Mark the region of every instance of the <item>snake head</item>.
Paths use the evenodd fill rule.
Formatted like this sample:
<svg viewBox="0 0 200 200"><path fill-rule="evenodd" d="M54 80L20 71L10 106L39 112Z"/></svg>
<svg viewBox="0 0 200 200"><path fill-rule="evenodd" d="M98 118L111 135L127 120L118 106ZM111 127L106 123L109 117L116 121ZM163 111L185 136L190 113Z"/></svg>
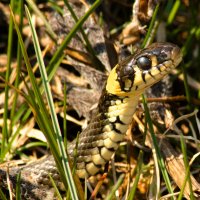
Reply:
<svg viewBox="0 0 200 200"><path fill-rule="evenodd" d="M154 43L146 48L130 56L115 66L112 70L108 79L106 88L108 92L117 95L122 96L140 94L144 92L144 89L148 88L152 85L159 81L166 75L174 68L177 67L182 60L182 54L179 47L173 44L169 43Z"/></svg>

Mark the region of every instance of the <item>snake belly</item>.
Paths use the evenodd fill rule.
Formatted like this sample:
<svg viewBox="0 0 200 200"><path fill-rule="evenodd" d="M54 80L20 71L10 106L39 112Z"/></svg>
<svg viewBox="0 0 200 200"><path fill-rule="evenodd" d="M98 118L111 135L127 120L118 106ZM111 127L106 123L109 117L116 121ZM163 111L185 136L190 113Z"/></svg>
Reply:
<svg viewBox="0 0 200 200"><path fill-rule="evenodd" d="M124 137L136 108L140 95L148 88L160 80L169 73L171 69L177 67L182 60L182 55L180 50L176 45L169 43L155 43L144 49L137 52L124 60L113 68L109 76L104 90L101 96L96 116L92 119L88 126L79 136L76 158L76 173L81 178L87 177L95 174L107 163L118 148L119 144L123 141ZM73 161L74 156L74 150L76 147L76 140L68 147L68 153Z"/></svg>

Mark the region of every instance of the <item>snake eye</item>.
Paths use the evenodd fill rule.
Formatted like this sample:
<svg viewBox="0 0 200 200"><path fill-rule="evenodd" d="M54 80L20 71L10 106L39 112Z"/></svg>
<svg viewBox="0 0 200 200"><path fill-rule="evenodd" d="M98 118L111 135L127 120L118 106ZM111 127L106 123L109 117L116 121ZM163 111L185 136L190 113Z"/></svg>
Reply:
<svg viewBox="0 0 200 200"><path fill-rule="evenodd" d="M150 69L152 64L151 60L147 57L143 57L145 56L138 58L137 60L137 64L140 69L145 70L149 70Z"/></svg>

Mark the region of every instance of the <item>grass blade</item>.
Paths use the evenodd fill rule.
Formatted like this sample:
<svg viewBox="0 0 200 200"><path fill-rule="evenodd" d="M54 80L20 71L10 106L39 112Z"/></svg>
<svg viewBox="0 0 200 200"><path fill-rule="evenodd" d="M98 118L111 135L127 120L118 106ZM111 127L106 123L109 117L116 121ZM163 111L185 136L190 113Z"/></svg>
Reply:
<svg viewBox="0 0 200 200"><path fill-rule="evenodd" d="M76 189L71 172L71 171L68 160L64 145L64 143L62 139L62 135L60 129L58 121L54 107L53 98L51 94L51 92L49 82L47 75L40 48L39 43L35 29L33 26L33 24L31 22L31 17L29 11L27 7L25 7L26 12L27 16L31 29L33 40L34 47L35 49L37 60L39 64L39 67L42 79L45 92L47 100L49 106L55 134L56 134L57 142L60 151L60 155L62 158L62 165L64 170L65 176L62 178L66 178L66 180L68 183L68 184L72 198L73 199L78 199L77 192L76 194Z"/></svg>
<svg viewBox="0 0 200 200"><path fill-rule="evenodd" d="M56 35L52 29L52 28L42 13L38 8L35 3L31 0L26 0L26 1L31 8L36 14L43 22L46 27L46 29L48 33L55 42L57 37Z"/></svg>
<svg viewBox="0 0 200 200"><path fill-rule="evenodd" d="M50 76L50 77L52 76L50 72L51 72L54 66L58 61L59 58L63 56L63 52L65 48L66 48L70 41L77 31L78 30L79 30L82 25L90 15L100 4L102 0L96 0L95 2L90 8L80 19L72 29L70 32L59 47L57 51L56 51L49 64L47 67L47 72Z"/></svg>
<svg viewBox="0 0 200 200"><path fill-rule="evenodd" d="M147 104L147 102L144 96L145 95L142 95L142 99L145 111L145 115L147 123L148 123L149 129L153 143L156 153L156 154L158 158L158 163L164 179L168 190L171 194L173 194L173 190L171 186L169 177L166 169L165 164L160 151L158 145L155 134L154 133L153 126L149 111ZM171 199L174 199L174 197L171 197Z"/></svg>
<svg viewBox="0 0 200 200"><path fill-rule="evenodd" d="M4 125L2 131L2 136L1 153L1 160L3 160L2 154L7 144L8 136L9 138L8 127L7 121L8 117L8 102L9 98L8 97L9 87L6 83L5 89L5 93L4 110L3 117ZM12 56L13 36L13 20L14 19L10 18L9 25L8 41L7 54L8 59L7 59L6 76L6 82L9 82L10 75L11 69L11 60ZM10 5L13 10L14 7L14 0L11 0L11 5Z"/></svg>

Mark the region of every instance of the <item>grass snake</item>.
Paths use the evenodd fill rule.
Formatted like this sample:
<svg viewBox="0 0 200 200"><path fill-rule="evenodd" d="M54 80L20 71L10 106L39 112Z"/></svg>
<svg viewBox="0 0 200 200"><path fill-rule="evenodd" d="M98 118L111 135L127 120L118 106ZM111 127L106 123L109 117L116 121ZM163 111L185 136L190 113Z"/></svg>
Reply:
<svg viewBox="0 0 200 200"><path fill-rule="evenodd" d="M182 60L182 55L180 50L176 45L169 43L154 43L146 48L135 53L116 65L111 71L104 89L100 98L96 115L90 122L86 129L79 136L76 159L76 174L81 178L89 177L96 174L111 158L118 148L119 144L123 141L126 132L131 121L140 97L145 90L165 77L173 68L177 67ZM60 189L62 184L62 182L52 155L48 157L28 165L21 167L10 169L10 178L14 186L16 181L16 174L21 172L21 190L25 199L52 199L52 194L49 177L49 173L53 178ZM73 162L74 154L74 150L76 146L76 141L73 141L68 147L68 153ZM0 176L4 183L6 183L4 170L0 170Z"/></svg>

